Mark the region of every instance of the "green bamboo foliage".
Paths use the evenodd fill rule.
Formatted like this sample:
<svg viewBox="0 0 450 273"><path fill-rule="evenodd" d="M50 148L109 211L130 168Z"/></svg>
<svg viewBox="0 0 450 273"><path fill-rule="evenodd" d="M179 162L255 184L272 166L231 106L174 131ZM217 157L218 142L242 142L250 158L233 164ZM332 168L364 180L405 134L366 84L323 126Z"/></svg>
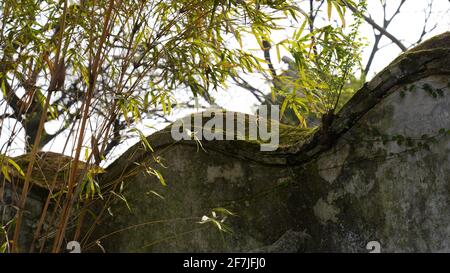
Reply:
<svg viewBox="0 0 450 273"><path fill-rule="evenodd" d="M2 0L0 4L0 74L1 102L8 106L1 117L2 127L6 118L14 120L13 139L21 130L26 134L25 147L29 153L25 164L19 164L15 158L7 157L11 141L0 147L2 188L15 177L24 182L25 190L35 182L30 176L42 165L40 149L59 134L66 133L65 151L75 158L51 161L54 178L45 181L50 190L30 251L49 249L59 253L67 226L77 226L75 236L79 238L83 217L91 201L100 199L105 201L105 212L112 197L122 199L121 184L109 185L107 189L97 183L96 176L103 171L97 166L105 156L109 146L121 131L138 136L149 153L154 151L141 131L135 128L136 123L157 113L167 116L179 103L174 95L183 90L188 90L192 97L209 100L211 91L225 86L226 80L232 75L267 71L267 62L254 56L245 46L245 39L251 35L262 45L263 41L271 42L271 32L281 28L280 19L293 18L301 26L292 39L277 47L284 46L292 52L300 72L299 86L304 90L305 97L284 94L282 90L275 90L286 97L283 108L294 108L300 120L304 117L300 107L310 112L312 108L329 109L338 100L342 85L356 62L354 37L355 27L350 35L344 33L342 28L325 27L308 34L302 34L308 15L292 0L257 1L234 0L61 0ZM20 251L15 243L20 236L20 226L23 209L18 205L18 216L11 222L0 224L0 252ZM336 11L344 23L344 6L341 0L328 0L326 9L329 15ZM44 130L44 122L62 120L61 128L54 134ZM147 169L147 173L158 178L163 185L170 185L156 169ZM64 192L56 196L52 185L62 178ZM47 226L59 226L57 231L43 230L44 219L49 217L54 222ZM58 213L47 211L51 202L62 211ZM18 203L25 204L28 192L24 190ZM319 49L316 55L311 54L312 47ZM41 245L34 249L34 245L41 237ZM15 229L13 238L7 231ZM323 94L316 94L315 90L324 90ZM224 227L212 217L211 221ZM86 144L86 139L91 139L90 146ZM72 213L75 205L78 213Z"/></svg>
<svg viewBox="0 0 450 273"><path fill-rule="evenodd" d="M305 29L306 21L295 32L292 38L281 42L277 46L284 46L291 52L294 60L288 67L296 72L296 76L288 75L281 75L274 87L274 93L283 98L281 109L281 116L288 109L295 114L301 126L308 127L307 117L313 116L317 120L323 114L338 111L341 107L363 83L364 79L357 75L360 70L361 50L364 44L359 35L359 30L362 20L358 15L354 15L352 24L347 29L344 15L346 6L340 1L328 1L327 12L329 18L334 7L341 20L341 26L337 27L330 25L314 29L308 33ZM365 9L365 4L362 0L357 8L361 10Z"/></svg>

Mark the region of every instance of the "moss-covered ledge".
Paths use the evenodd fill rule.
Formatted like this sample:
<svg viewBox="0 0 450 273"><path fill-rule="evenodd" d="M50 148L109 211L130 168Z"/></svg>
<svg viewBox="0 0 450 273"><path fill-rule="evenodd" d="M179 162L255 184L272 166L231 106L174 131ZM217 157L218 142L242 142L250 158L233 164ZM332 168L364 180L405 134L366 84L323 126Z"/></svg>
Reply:
<svg viewBox="0 0 450 273"><path fill-rule="evenodd" d="M328 131L328 135L324 135L320 128L313 130L306 130L287 125L280 124L280 148L273 152L259 152L259 144L246 141L206 141L202 144L211 149L229 153L230 156L234 156L269 164L295 164L304 163L330 148L337 139L351 128L369 111L392 92L395 86L408 84L433 75L450 75L450 31L430 39L402 54L369 82L365 84L345 106L336 114ZM134 162L146 157L147 151L139 142L131 148L110 166L109 170L123 169L123 162ZM153 148L162 148L175 143L170 134L171 126L147 137ZM182 145L198 145L193 141L183 141L176 142ZM326 138L334 141L322 141Z"/></svg>
<svg viewBox="0 0 450 273"><path fill-rule="evenodd" d="M447 32L430 39L402 54L369 82L364 85L350 100L335 117L328 131L332 134L331 139L336 140L355 125L365 114L386 97L396 90L394 87L401 85L405 85L433 75L450 75L450 32ZM324 136L320 130L307 142L301 145L298 145L279 152L291 154L286 161L291 164L303 163L317 156L329 148L333 144L326 141L327 145L321 145L323 138L330 138L330 136Z"/></svg>

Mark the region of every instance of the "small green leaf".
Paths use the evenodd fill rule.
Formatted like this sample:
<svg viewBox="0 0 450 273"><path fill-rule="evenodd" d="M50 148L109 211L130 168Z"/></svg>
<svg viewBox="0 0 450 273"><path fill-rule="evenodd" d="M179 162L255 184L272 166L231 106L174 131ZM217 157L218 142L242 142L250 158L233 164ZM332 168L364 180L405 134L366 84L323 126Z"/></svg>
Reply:
<svg viewBox="0 0 450 273"><path fill-rule="evenodd" d="M165 198L163 196L152 190L148 192L147 193L147 194L151 194L155 195L160 198L160 199L165 200Z"/></svg>
<svg viewBox="0 0 450 273"><path fill-rule="evenodd" d="M123 195L115 193L114 191L110 191L110 193L114 195L124 202L127 207L129 211L131 211L131 207L129 205L127 200Z"/></svg>
<svg viewBox="0 0 450 273"><path fill-rule="evenodd" d="M9 163L18 171L21 176L25 176L25 175L21 168L13 159L9 158L8 159L8 163Z"/></svg>
<svg viewBox="0 0 450 273"><path fill-rule="evenodd" d="M336 9L336 11L337 11L342 23L343 27L347 26L346 25L343 11L341 7L336 3L334 3L334 5Z"/></svg>
<svg viewBox="0 0 450 273"><path fill-rule="evenodd" d="M10 243L6 241L6 242L3 243L0 247L0 253L6 253L6 252L8 248L8 243Z"/></svg>
<svg viewBox="0 0 450 273"><path fill-rule="evenodd" d="M286 97L282 104L280 112L280 117L283 117L283 115L285 111L289 101L288 102L288 98Z"/></svg>
<svg viewBox="0 0 450 273"><path fill-rule="evenodd" d="M7 97L6 87L5 84L5 80L2 80L1 86L2 92L4 97Z"/></svg>
<svg viewBox="0 0 450 273"><path fill-rule="evenodd" d="M280 49L279 44L276 44L276 50L278 62L280 62L281 58L280 53Z"/></svg>
<svg viewBox="0 0 450 273"><path fill-rule="evenodd" d="M331 19L332 9L332 2L331 0L327 0L327 13L329 21Z"/></svg>
<svg viewBox="0 0 450 273"><path fill-rule="evenodd" d="M213 208L212 211L219 212L225 215L228 215L235 216L236 214L232 212L225 208L220 207L218 208Z"/></svg>
<svg viewBox="0 0 450 273"><path fill-rule="evenodd" d="M5 165L3 165L1 169L1 170L3 174L3 175L7 181L11 182L11 178L8 171L8 167Z"/></svg>
<svg viewBox="0 0 450 273"><path fill-rule="evenodd" d="M159 180L163 186L167 186L167 185L164 178L160 172L156 170L153 170L155 175Z"/></svg>

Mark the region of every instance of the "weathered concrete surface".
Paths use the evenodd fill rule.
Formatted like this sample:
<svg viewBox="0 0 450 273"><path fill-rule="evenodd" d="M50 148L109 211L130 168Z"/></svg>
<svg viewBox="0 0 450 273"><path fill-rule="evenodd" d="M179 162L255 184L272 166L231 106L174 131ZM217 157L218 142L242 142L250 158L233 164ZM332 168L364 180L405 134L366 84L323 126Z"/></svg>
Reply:
<svg viewBox="0 0 450 273"><path fill-rule="evenodd" d="M429 251L450 252L450 46L450 34L446 33L402 55L357 93L335 118L328 136L320 129L295 144L283 145L275 152L261 153L257 144L241 141L220 141L202 142L204 152L195 141L173 142L167 129L148 138L156 150L155 154L166 168L161 167L139 144L133 147L112 165L102 179L103 183L118 184L124 180L123 192L130 208L117 198L109 208L113 216L104 213L88 242L98 239L106 251L198 252L219 251L312 251L367 252L365 248L368 241L379 241L383 251L396 252ZM211 215L211 208L223 207L237 214L227 218L224 223L232 229L232 233L221 232L211 223L198 224L202 215ZM133 162L156 168L164 175L167 187ZM87 251L96 251L95 244L83 244ZM159 198L154 192L162 195L164 199Z"/></svg>
<svg viewBox="0 0 450 273"><path fill-rule="evenodd" d="M317 246L317 250L332 251L361 251L367 241L376 240L380 242L384 251L400 252L423 251L450 251L450 135L446 128L450 128L450 103L448 83L448 76L429 76L405 87L415 86L413 91L407 91L405 95L401 91L405 86L399 86L393 89L391 94L373 108L350 130L342 136L334 147L328 152L321 154L317 160L306 164L310 174L306 179L310 182L321 184L327 189L313 205L313 213L320 222L315 232L310 230L312 238L327 238ZM422 89L427 84L443 91L443 96L434 97Z"/></svg>

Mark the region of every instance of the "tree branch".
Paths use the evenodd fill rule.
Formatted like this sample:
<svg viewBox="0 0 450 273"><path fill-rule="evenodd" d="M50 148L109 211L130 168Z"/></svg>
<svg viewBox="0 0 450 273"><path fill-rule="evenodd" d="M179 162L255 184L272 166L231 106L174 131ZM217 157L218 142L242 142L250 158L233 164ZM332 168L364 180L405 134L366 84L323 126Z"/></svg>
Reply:
<svg viewBox="0 0 450 273"><path fill-rule="evenodd" d="M401 41L399 40L385 29L376 23L375 21L361 13L356 7L344 0L342 2L354 13L355 13L361 16L365 21L371 25L381 33L388 38L395 44L404 52L407 50L407 47L403 45Z"/></svg>

